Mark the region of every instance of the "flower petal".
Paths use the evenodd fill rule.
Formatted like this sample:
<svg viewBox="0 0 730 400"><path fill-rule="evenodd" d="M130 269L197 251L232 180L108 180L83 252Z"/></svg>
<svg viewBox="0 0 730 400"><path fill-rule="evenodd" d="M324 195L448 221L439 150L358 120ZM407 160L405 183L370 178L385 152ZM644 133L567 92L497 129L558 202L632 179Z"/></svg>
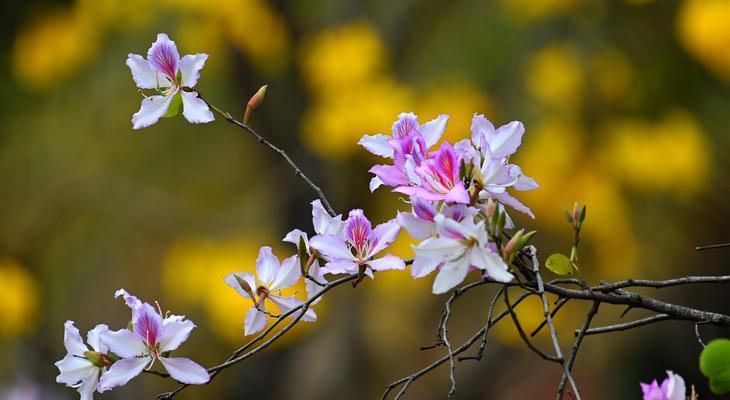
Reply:
<svg viewBox="0 0 730 400"><path fill-rule="evenodd" d="M284 260L281 264L280 268L276 271L276 275L270 287L271 291L286 288L294 285L302 276L299 259L296 255Z"/></svg>
<svg viewBox="0 0 730 400"><path fill-rule="evenodd" d="M183 115L190 123L207 123L214 120L214 116L205 102L199 98L197 92L193 92L181 91L183 108Z"/></svg>
<svg viewBox="0 0 730 400"><path fill-rule="evenodd" d="M91 346L94 351L106 353L108 350L105 345L101 341L100 334L109 330L107 325L103 324L99 324L93 329L87 333L87 343Z"/></svg>
<svg viewBox="0 0 730 400"><path fill-rule="evenodd" d="M398 212L396 219L398 223L402 228L406 229L413 238L417 240L423 240L432 236L435 232L435 226L433 222L424 220L417 217L410 212Z"/></svg>
<svg viewBox="0 0 730 400"><path fill-rule="evenodd" d="M402 259L391 254L389 254L377 259L368 261L367 263L372 269L376 271L393 270L405 270L405 264Z"/></svg>
<svg viewBox="0 0 730 400"><path fill-rule="evenodd" d="M369 188L371 192L374 192L376 189L384 184L382 180L376 176L370 179Z"/></svg>
<svg viewBox="0 0 730 400"><path fill-rule="evenodd" d="M318 234L329 234L339 236L342 232L344 228L344 223L341 219L341 214L333 217L328 213L322 205L321 201L318 199L312 202L312 215L314 231Z"/></svg>
<svg viewBox="0 0 730 400"><path fill-rule="evenodd" d="M280 260L273 254L272 247L264 246L260 248L258 257L256 261L256 267L257 277L268 285L273 281L280 267ZM251 289L256 290L255 285Z"/></svg>
<svg viewBox="0 0 730 400"><path fill-rule="evenodd" d="M106 331L101 334L101 341L108 347L110 351L122 357L128 358L131 357L135 357L142 354L147 354L148 352L143 340L127 329L121 329L117 331Z"/></svg>
<svg viewBox="0 0 730 400"><path fill-rule="evenodd" d="M488 249L478 247L471 250L471 264L477 268L485 270L488 275L495 280L501 282L511 282L515 277L508 271L508 267L501 257Z"/></svg>
<svg viewBox="0 0 730 400"><path fill-rule="evenodd" d="M177 349L181 344L187 340L195 326L193 322L189 320L171 319L166 319L163 324L162 334L160 340L159 340L161 352L171 351Z"/></svg>
<svg viewBox="0 0 730 400"><path fill-rule="evenodd" d="M140 110L132 116L133 129L139 129L144 128L156 123L167 111L171 103L175 93L171 93L167 96L148 96L143 99Z"/></svg>
<svg viewBox="0 0 730 400"><path fill-rule="evenodd" d="M350 260L346 260L340 259L341 260L336 260L326 263L322 269L323 273L333 274L354 273L358 271L358 264L354 261Z"/></svg>
<svg viewBox="0 0 730 400"><path fill-rule="evenodd" d="M327 281L324 276L324 273L320 267L318 260L315 260L313 264L310 266L309 273L310 276L320 283L327 284ZM309 279L305 279L305 283L307 295L307 299L310 299L316 296L324 288ZM311 303L313 305L319 302L324 296L320 296Z"/></svg>
<svg viewBox="0 0 730 400"><path fill-rule="evenodd" d="M442 114L435 119L424 124L420 127L420 131L423 137L425 142L426 148L430 148L438 142L442 136L450 115Z"/></svg>
<svg viewBox="0 0 730 400"><path fill-rule="evenodd" d="M380 224L373 229L370 235L370 248L368 252L368 258L379 253L390 245L397 237L400 231L400 226L395 219L391 219L390 221Z"/></svg>
<svg viewBox="0 0 730 400"><path fill-rule="evenodd" d="M256 333L260 331L265 328L267 321L267 315L255 307L251 307L247 313L245 318L244 327L244 335L250 335Z"/></svg>
<svg viewBox="0 0 730 400"><path fill-rule="evenodd" d="M118 289L115 293L115 299L121 296L124 298L125 302L130 309L134 309L139 307L143 304L137 297L130 294L124 289Z"/></svg>
<svg viewBox="0 0 730 400"><path fill-rule="evenodd" d="M206 383L211 379L206 369L193 361L186 358L160 357L159 359L171 377L181 383L188 384L202 384Z"/></svg>
<svg viewBox="0 0 730 400"><path fill-rule="evenodd" d="M411 275L415 278L420 278L425 276L433 272L439 266L442 261L442 257L438 256L424 255L419 255L417 252L416 255L411 266Z"/></svg>
<svg viewBox="0 0 730 400"><path fill-rule="evenodd" d="M490 148L494 157L506 157L514 153L521 144L521 141L525 131L524 125L518 121L513 121L498 128L490 142Z"/></svg>
<svg viewBox="0 0 730 400"><path fill-rule="evenodd" d="M376 155L387 158L393 158L394 154L394 149L387 143L392 137L382 134L377 134L375 135L364 135L358 143L360 145L370 152Z"/></svg>
<svg viewBox="0 0 730 400"><path fill-rule="evenodd" d="M181 75L181 85L184 87L188 87L192 88L196 85L200 75L199 71L203 68L208 57L207 54L200 53L193 55L187 55L183 56L179 64L179 68Z"/></svg>
<svg viewBox="0 0 730 400"><path fill-rule="evenodd" d="M93 393L96 391L98 382L99 380L100 370L95 368L95 370L87 375L82 381L80 386L77 390L80 395L80 400L93 400Z"/></svg>
<svg viewBox="0 0 730 400"><path fill-rule="evenodd" d="M310 247L315 249L331 261L336 260L353 260L353 256L343 238L337 236L326 234L328 235L317 235L310 240Z"/></svg>
<svg viewBox="0 0 730 400"><path fill-rule="evenodd" d="M298 246L300 239L301 238L305 239L304 240L305 245L308 245L308 237L306 233L298 229L294 229L288 233L287 234L283 239L283 241L288 242L294 244Z"/></svg>
<svg viewBox="0 0 730 400"><path fill-rule="evenodd" d="M237 276L247 282L253 294L256 288L255 278L252 274L245 272L240 273L232 273L228 275L224 278L224 282L231 287L238 293L245 298L250 299L248 292L242 288L235 276Z"/></svg>
<svg viewBox="0 0 730 400"><path fill-rule="evenodd" d="M153 43L148 52L148 59L151 66L156 70L162 73L173 81L176 81L177 77L176 77L180 61L179 54L175 43L169 39L167 35L163 33L159 33L157 36L157 40Z"/></svg>
<svg viewBox="0 0 730 400"><path fill-rule="evenodd" d="M56 382L65 384L69 386L74 386L91 372L98 369L90 361L80 356L70 354L54 364L59 370L59 374L56 378Z"/></svg>
<svg viewBox="0 0 730 400"><path fill-rule="evenodd" d="M147 60L141 56L136 54L129 54L126 64L130 69L137 88L146 89L168 88L171 84L168 79L162 79L160 73L152 68Z"/></svg>
<svg viewBox="0 0 730 400"><path fill-rule="evenodd" d="M124 358L117 361L105 372L102 375L98 384L98 390L100 393L111 389L115 387L123 386L130 380L140 374L146 365L150 363L151 359L148 355L144 357L138 357Z"/></svg>
<svg viewBox="0 0 730 400"><path fill-rule="evenodd" d="M441 294L447 292L461 283L465 278L469 270L469 261L467 257L459 257L458 259L448 262L441 268L434 281L432 290L434 294Z"/></svg>
<svg viewBox="0 0 730 400"><path fill-rule="evenodd" d="M279 308L282 314L289 312L289 311L302 305L303 301L295 297L285 297L273 295L269 295L269 299L276 304ZM308 308L301 320L308 322L316 321L317 317L313 309ZM291 315L291 317L295 317L301 313L298 312Z"/></svg>
<svg viewBox="0 0 730 400"><path fill-rule="evenodd" d="M69 320L65 322L64 327L64 345L68 353L72 355L82 355L89 350L81 337L78 329L74 326L74 322Z"/></svg>

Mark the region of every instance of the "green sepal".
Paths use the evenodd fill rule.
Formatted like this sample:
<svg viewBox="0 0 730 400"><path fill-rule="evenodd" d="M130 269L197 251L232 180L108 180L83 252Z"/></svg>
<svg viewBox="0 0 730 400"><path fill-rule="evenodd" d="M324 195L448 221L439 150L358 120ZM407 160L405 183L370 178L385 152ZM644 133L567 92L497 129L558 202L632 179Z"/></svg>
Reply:
<svg viewBox="0 0 730 400"><path fill-rule="evenodd" d="M570 212L564 209L563 208L565 218L568 223L572 225L573 225L574 221L572 216Z"/></svg>
<svg viewBox="0 0 730 400"><path fill-rule="evenodd" d="M172 99L169 107L167 111L162 117L164 118L168 118L176 116L178 114L180 107L182 103L182 98L180 93L179 92L174 95Z"/></svg>
<svg viewBox="0 0 730 400"><path fill-rule="evenodd" d="M306 275L308 271L306 271L306 264L308 261L307 248L306 244L304 240L304 235L300 236L297 248L302 275Z"/></svg>

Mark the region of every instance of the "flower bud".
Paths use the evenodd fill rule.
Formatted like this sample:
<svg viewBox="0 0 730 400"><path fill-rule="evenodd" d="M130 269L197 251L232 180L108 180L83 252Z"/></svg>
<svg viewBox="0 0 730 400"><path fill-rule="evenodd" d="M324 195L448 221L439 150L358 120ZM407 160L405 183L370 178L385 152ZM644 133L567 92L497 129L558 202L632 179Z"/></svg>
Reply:
<svg viewBox="0 0 730 400"><path fill-rule="evenodd" d="M118 360L118 358L111 354L106 354L99 352L89 351L84 352L84 357L88 360L95 366L101 368L111 366L114 362Z"/></svg>
<svg viewBox="0 0 730 400"><path fill-rule="evenodd" d="M511 260L513 254L517 248L519 241L520 243L524 233L524 229L520 229L520 230L516 232L514 236L507 242L503 249L503 259Z"/></svg>
<svg viewBox="0 0 730 400"><path fill-rule="evenodd" d="M237 275L234 275L235 279L242 289L246 292L256 305L258 305L256 298L255 294L254 296L253 290L248 283L244 279Z"/></svg>
<svg viewBox="0 0 730 400"><path fill-rule="evenodd" d="M489 198L486 204L485 211L487 218L491 219L497 207L496 203L493 199Z"/></svg>
<svg viewBox="0 0 730 400"><path fill-rule="evenodd" d="M248 123L250 116L251 112L263 102L265 96L266 90L268 85L263 85L250 99L247 104L244 114L243 121L244 123Z"/></svg>

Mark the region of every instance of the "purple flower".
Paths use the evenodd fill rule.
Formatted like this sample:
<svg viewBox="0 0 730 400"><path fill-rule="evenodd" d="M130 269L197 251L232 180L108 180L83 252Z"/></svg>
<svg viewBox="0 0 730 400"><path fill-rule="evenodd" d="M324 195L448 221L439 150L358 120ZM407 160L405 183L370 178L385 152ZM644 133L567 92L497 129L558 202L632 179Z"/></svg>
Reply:
<svg viewBox="0 0 730 400"><path fill-rule="evenodd" d="M105 356L107 348L100 340L100 335L108 330L107 325L98 325L87 334L87 343L91 346L91 350L83 341L78 330L74 325L74 321L67 321L64 325L64 345L68 354L61 360L55 363L60 372L56 379L57 383L63 383L70 387L76 388L80 395L81 400L93 400L93 394L97 389L100 374L104 371L105 366L112 364Z"/></svg>
<svg viewBox="0 0 730 400"><path fill-rule="evenodd" d="M190 90L197 82L208 55L199 53L194 55L186 55L180 59L176 45L165 33L160 33L148 52L147 60L138 54L129 54L126 63L130 68L136 85L141 89L155 89L159 94L145 97L142 102L140 110L132 116L133 129L140 129L154 124L162 117L175 115L181 102L183 107L183 115L190 123L206 123L214 120L214 116L204 101L198 97L197 92Z"/></svg>
<svg viewBox="0 0 730 400"><path fill-rule="evenodd" d="M273 303L284 313L302 305L303 301L295 297L287 297L279 295L281 290L292 286L301 278L298 256L287 257L282 263L273 253L270 247L262 247L256 261L256 270L257 276L246 272L228 274L225 278L225 282L245 298L253 300L253 304L246 315L244 323L244 334L249 335L261 331L265 326L268 319L265 312L267 299ZM302 317L303 321L311 322L316 321L317 316L310 307Z"/></svg>
<svg viewBox="0 0 730 400"><path fill-rule="evenodd" d="M456 153L449 142L443 142L439 150L431 153L429 158L422 161L415 171L419 178L419 184L415 186L398 186L394 191L429 200L436 201L440 200L450 203L459 203L466 204L470 203L470 197L460 177L461 156Z"/></svg>
<svg viewBox="0 0 730 400"><path fill-rule="evenodd" d="M683 379L680 375L675 374L671 371L667 371L668 377L659 385L655 379L651 384L639 383L643 392L643 400L686 400L686 387Z"/></svg>
<svg viewBox="0 0 730 400"><path fill-rule="evenodd" d="M208 382L209 378L208 372L198 364L186 358L170 357L165 354L176 349L187 340L191 332L195 327L194 323L182 316L172 315L163 318L150 304L141 302L135 297L121 289L117 292L116 297L123 295L126 303L132 310L132 329L124 329L102 332L101 340L109 350L122 358L112 364L107 372L102 375L98 387L99 393L125 384L130 380L140 374L145 367L151 367L155 360L159 360L170 375L179 382L189 384L202 384Z"/></svg>
<svg viewBox="0 0 730 400"><path fill-rule="evenodd" d="M420 125L414 113L401 113L392 128L392 136L380 134L371 136L366 134L358 143L374 154L394 160L393 165L377 165L369 170L376 175L370 182L371 191L384 184L393 187L408 185L412 180L419 181L418 177L414 175L414 170L427 156L427 151L442 137L449 115L441 115L428 123Z"/></svg>
<svg viewBox="0 0 730 400"><path fill-rule="evenodd" d="M435 216L440 213L447 217L459 222L467 218L473 218L479 211L478 209L461 204L445 205L440 212L437 209L437 203L433 201L424 200L414 196L410 198L412 208L412 212L398 212L396 219L400 226L408 231L411 236L418 240L423 240L434 235L436 231Z"/></svg>
<svg viewBox="0 0 730 400"><path fill-rule="evenodd" d="M329 234L317 235L310 240L310 246L315 249L329 261L322 268L323 272L332 274L349 273L357 273L361 267L370 267L365 269L364 273L373 278L372 270L379 271L394 269L401 270L405 268L405 264L403 260L391 254L387 254L379 258L374 258L392 243L398 235L400 228L395 218L372 229L371 224L360 208L350 211L348 219L345 221L344 236L338 236Z"/></svg>
<svg viewBox="0 0 730 400"><path fill-rule="evenodd" d="M514 277L508 270L508 266L494 250L492 244L488 242L488 237L483 221L475 224L473 218L465 218L459 222L440 214L435 217L438 236L426 239L414 248L415 258L410 272L416 279L425 276L436 270L439 271L434 281L432 291L436 294L444 293L461 283L473 268L484 270L486 275L500 282L510 282Z"/></svg>

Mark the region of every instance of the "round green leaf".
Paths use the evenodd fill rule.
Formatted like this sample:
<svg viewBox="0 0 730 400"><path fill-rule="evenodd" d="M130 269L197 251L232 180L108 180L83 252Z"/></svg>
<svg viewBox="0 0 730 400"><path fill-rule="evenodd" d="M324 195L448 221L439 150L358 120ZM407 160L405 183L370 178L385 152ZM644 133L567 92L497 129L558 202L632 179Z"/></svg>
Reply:
<svg viewBox="0 0 730 400"><path fill-rule="evenodd" d="M556 253L549 256L545 264L548 269L556 274L561 275L567 275L572 272L573 266L568 257L560 253Z"/></svg>
<svg viewBox="0 0 730 400"><path fill-rule="evenodd" d="M721 394L730 392L730 340L726 339L717 339L709 343L700 355L700 369L704 375L710 379L710 389L717 394Z"/></svg>

